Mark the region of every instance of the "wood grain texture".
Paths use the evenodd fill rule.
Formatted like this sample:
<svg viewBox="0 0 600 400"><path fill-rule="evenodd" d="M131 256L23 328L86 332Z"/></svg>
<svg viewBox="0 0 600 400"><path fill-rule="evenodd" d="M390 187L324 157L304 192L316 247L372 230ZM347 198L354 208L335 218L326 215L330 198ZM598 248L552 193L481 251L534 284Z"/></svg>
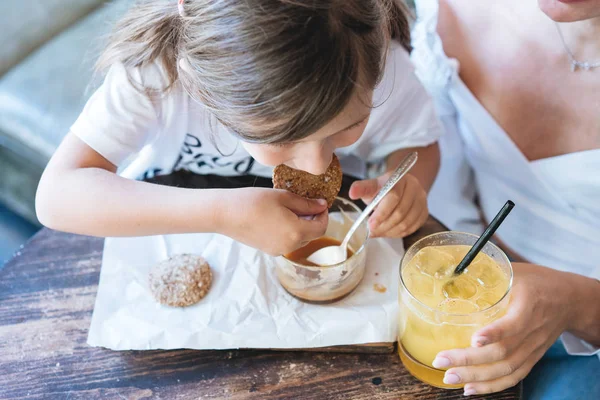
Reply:
<svg viewBox="0 0 600 400"><path fill-rule="evenodd" d="M41 230L0 272L0 399L282 399L365 399L372 400L395 399L463 399L462 392L437 389L418 382L404 370L396 353L377 354L259 351L255 350L211 351L178 350L170 351L132 351L118 352L87 346L86 340L96 294L102 255L102 239ZM481 398L504 400L520 398L520 386L503 392ZM425 234L444 229L431 217L426 226L406 243Z"/></svg>

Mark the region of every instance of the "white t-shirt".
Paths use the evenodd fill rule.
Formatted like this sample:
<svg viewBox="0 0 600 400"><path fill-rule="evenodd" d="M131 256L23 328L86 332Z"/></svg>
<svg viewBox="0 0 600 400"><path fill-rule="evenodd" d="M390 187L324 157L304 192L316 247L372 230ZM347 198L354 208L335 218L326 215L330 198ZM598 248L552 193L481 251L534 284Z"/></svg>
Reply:
<svg viewBox="0 0 600 400"><path fill-rule="evenodd" d="M92 95L81 114L71 128L73 133L105 158L120 168L120 173L128 178L138 179L160 175L183 169L199 174L215 174L225 176L250 174L266 177L272 176L272 168L260 165L247 153L235 135L218 121L199 103L190 98L177 83L168 93L151 95L139 90L139 86L163 89L167 84L166 72L157 63L144 68L137 68L127 71L121 63L111 67L101 87ZM337 150L344 172L359 178L365 178L366 162L377 163L393 152L403 148L426 146L436 142L441 132L432 101L416 77L408 53L397 42L390 49L383 78L373 94L374 107L364 133L358 141L351 146Z"/></svg>

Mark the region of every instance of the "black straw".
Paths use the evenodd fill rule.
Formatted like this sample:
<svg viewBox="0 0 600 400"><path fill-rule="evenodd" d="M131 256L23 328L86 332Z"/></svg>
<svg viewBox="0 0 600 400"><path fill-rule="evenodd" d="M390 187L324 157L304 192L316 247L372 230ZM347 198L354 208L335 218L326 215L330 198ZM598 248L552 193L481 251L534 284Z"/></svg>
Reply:
<svg viewBox="0 0 600 400"><path fill-rule="evenodd" d="M457 275L462 273L470 264L485 245L491 238L515 205L512 201L508 200L502 208L490 223L485 230L455 269L454 274Z"/></svg>

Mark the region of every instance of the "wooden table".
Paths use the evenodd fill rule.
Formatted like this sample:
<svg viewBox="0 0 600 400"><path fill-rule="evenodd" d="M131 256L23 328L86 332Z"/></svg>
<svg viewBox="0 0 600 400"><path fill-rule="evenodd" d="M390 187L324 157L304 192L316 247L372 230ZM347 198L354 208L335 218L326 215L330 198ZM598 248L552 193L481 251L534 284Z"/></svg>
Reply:
<svg viewBox="0 0 600 400"><path fill-rule="evenodd" d="M172 351L132 351L118 352L87 346L86 340L98 284L102 253L102 239L60 233L43 229L0 271L0 399L203 399L370 399L462 399L462 391L447 391L430 387L413 379L402 366L396 353L380 354L257 351L253 350L213 351L178 350ZM422 229L406 241L407 245L425 235L445 228L431 217ZM519 386L497 394L482 397L492 399L520 399Z"/></svg>

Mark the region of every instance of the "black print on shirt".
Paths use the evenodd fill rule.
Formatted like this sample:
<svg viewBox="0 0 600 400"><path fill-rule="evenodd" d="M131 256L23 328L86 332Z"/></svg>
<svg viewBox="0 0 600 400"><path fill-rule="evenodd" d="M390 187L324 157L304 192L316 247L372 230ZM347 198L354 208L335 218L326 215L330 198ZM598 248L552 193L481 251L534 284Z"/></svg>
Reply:
<svg viewBox="0 0 600 400"><path fill-rule="evenodd" d="M162 175L162 169L158 168L152 168L154 169L150 169L144 172L141 177L137 178L140 180L145 180L150 179L156 177L154 176Z"/></svg>
<svg viewBox="0 0 600 400"><path fill-rule="evenodd" d="M199 138L191 134L187 133L185 137L183 145L174 167L174 171L183 169L196 173L206 174L213 173L215 169L220 170L224 168L231 168L232 172L241 175L248 174L251 170L255 162L251 155L240 160L236 160L226 156L210 154L204 153L202 149L202 143ZM218 174L220 171L216 171Z"/></svg>

